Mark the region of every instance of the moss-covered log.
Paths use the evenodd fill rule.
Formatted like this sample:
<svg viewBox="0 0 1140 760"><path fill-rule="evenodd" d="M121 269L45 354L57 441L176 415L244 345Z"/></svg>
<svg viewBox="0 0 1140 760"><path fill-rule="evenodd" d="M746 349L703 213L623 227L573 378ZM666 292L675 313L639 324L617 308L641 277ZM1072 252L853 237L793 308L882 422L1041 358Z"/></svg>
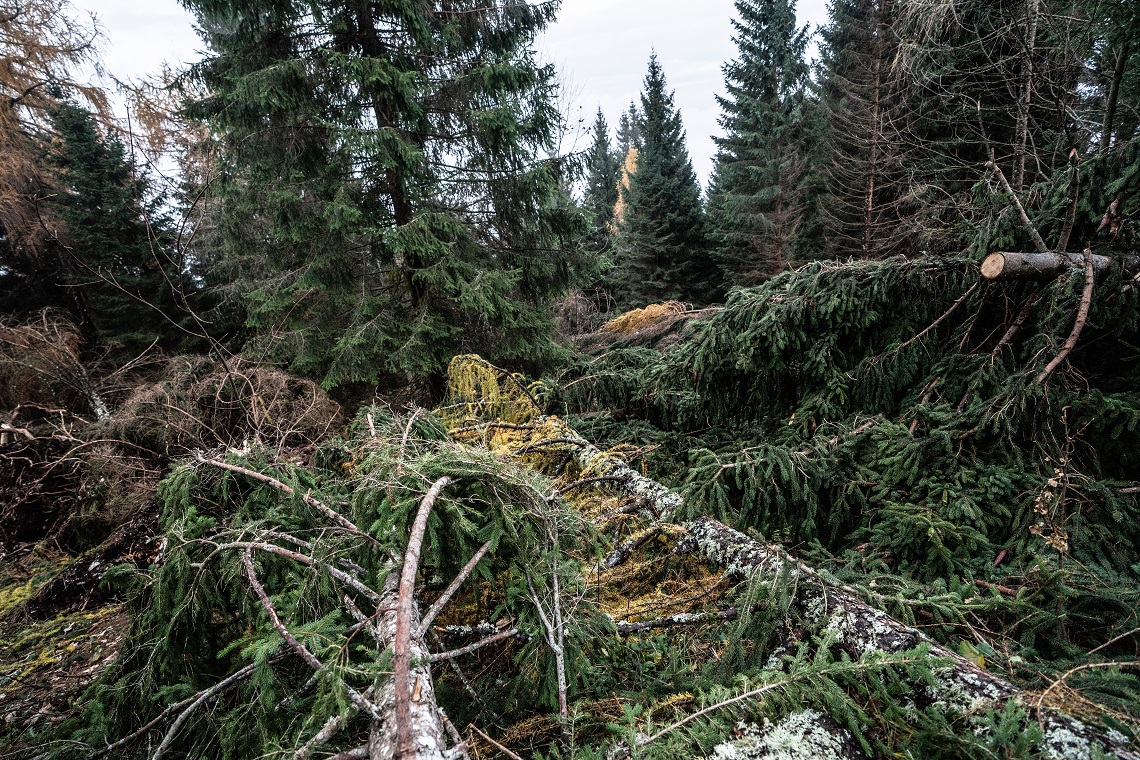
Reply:
<svg viewBox="0 0 1140 760"><path fill-rule="evenodd" d="M1140 754L1121 733L1096 726L1055 709L1044 707L1031 695L933 641L913 627L905 625L857 597L855 590L827 581L820 573L787 555L778 546L766 546L708 517L687 523L688 538L682 543L681 551L696 552L722 568L734 580L772 583L790 580L796 590L791 603L804 619L826 632L855 659L872 652L898 653L928 644L931 655L949 664L936 668L937 686L915 685L915 700L938 705L950 714L960 716L977 729L987 710L1000 710L1008 700L1018 700L1030 715L1035 715L1043 731L1043 749L1051 758L1093 758L1101 751L1126 760L1140 760Z"/></svg>

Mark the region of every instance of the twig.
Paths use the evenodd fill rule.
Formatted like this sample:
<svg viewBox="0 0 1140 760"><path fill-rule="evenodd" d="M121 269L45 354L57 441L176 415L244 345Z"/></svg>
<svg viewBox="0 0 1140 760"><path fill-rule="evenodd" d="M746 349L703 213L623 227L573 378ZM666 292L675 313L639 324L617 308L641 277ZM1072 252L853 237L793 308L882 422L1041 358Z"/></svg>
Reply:
<svg viewBox="0 0 1140 760"><path fill-rule="evenodd" d="M211 687L168 707L154 719L130 734L97 751L91 756L92 760L120 748L144 734L176 710L189 706L179 717L171 729L176 733L181 726L193 711L197 709L203 702L226 691L242 679L251 674L256 667L256 663L251 663L227 677L227 678Z"/></svg>
<svg viewBox="0 0 1140 760"><path fill-rule="evenodd" d="M1045 382L1059 365L1065 361L1075 347L1086 323L1090 309L1095 285L1095 272L1093 264L1091 248L1085 248L1085 270L1086 280L1084 290L1073 329L1060 352L1036 378L1037 383L1041 384Z"/></svg>
<svg viewBox="0 0 1140 760"><path fill-rule="evenodd" d="M175 737L182 726L194 711L210 698L226 690L231 686L249 674L256 668L256 664L249 664L214 686L200 693L197 697L179 716L168 730L159 746L151 756L151 760L160 760L166 752ZM123 740L103 750L99 754L105 753L140 734L152 724L147 726Z"/></svg>
<svg viewBox="0 0 1140 760"><path fill-rule="evenodd" d="M566 681L564 651L558 596L559 590L556 566L553 573L554 597L553 622L548 618L535 589L528 569L526 575L529 593L538 613L546 634L545 638L555 657L556 673L558 683L560 716L564 721L568 714L568 690Z"/></svg>
<svg viewBox="0 0 1140 760"><path fill-rule="evenodd" d="M697 719L720 709L761 695L788 684L792 682L793 678L786 678L781 680L747 692L730 699L711 705L684 718L666 727L654 735L647 737L638 737L635 744L639 747L645 746L673 731Z"/></svg>
<svg viewBox="0 0 1140 760"><path fill-rule="evenodd" d="M961 297L952 304L946 312L926 328L894 349L891 353L895 353L899 352L922 338L937 327L954 313L979 287L979 283L975 282Z"/></svg>
<svg viewBox="0 0 1140 760"><path fill-rule="evenodd" d="M490 744L504 754L513 760L523 760L521 757L493 739L488 735L482 731L473 724L469 724L468 728L473 731Z"/></svg>
<svg viewBox="0 0 1140 760"><path fill-rule="evenodd" d="M491 548L492 542L488 540L460 571L455 578L433 604L422 618L417 634L417 638L423 638L430 625L473 571L478 564Z"/></svg>
<svg viewBox="0 0 1140 760"><path fill-rule="evenodd" d="M218 550L235 549L255 549L291 559L307 566L321 566L312 557L271 544L262 542L232 542L216 545ZM349 574L335 567L324 566L331 576L357 591L374 603L378 604L382 602L382 597L373 590Z"/></svg>
<svg viewBox="0 0 1140 760"><path fill-rule="evenodd" d="M1029 219L1024 207L1000 168L994 159L991 152L991 160L987 163L987 167L993 170L1004 191L1010 196L1023 224L1029 232L1039 253L1049 253L1048 248L1040 234Z"/></svg>
<svg viewBox="0 0 1140 760"><path fill-rule="evenodd" d="M589 445L588 442L578 438L561 437L546 439L529 444L513 452L516 456L532 452L539 449L560 444L569 444L581 447Z"/></svg>
<svg viewBox="0 0 1140 760"><path fill-rule="evenodd" d="M1140 662L1128 661L1107 662L1087 663L1073 668L1064 673L1040 694L1037 700L1035 710L1039 724L1044 730L1044 721L1042 717L1042 707L1045 700L1053 689L1059 686L1070 676L1082 671L1099 668L1116 667L1122 668L1127 667L1140 668Z"/></svg>
<svg viewBox="0 0 1140 760"><path fill-rule="evenodd" d="M294 753L293 760L307 760L310 752L314 749L328 743L341 729L345 721L349 719L358 709L355 705L350 705L348 709L343 712L328 719L319 732Z"/></svg>
<svg viewBox="0 0 1140 760"><path fill-rule="evenodd" d="M397 755L401 758L415 757L415 744L412 730L410 682L411 659L410 646L415 583L426 525L431 509L445 487L454 481L446 476L436 480L423 498L412 526L400 578L393 647L394 657L395 711L397 742Z"/></svg>
<svg viewBox="0 0 1140 760"><path fill-rule="evenodd" d="M199 456L198 459L201 463L247 476L260 482L265 483L290 496L298 495L296 490L276 478L246 468ZM347 518L321 502L311 497L309 493L299 495L304 503L317 510L337 523L352 534L362 537L374 545L380 545L377 540L362 531Z"/></svg>
<svg viewBox="0 0 1140 760"><path fill-rule="evenodd" d="M1087 653L1090 655L1100 651L1115 643L1140 632L1140 627L1134 629L1121 634L1091 650Z"/></svg>
<svg viewBox="0 0 1140 760"><path fill-rule="evenodd" d="M539 428L534 425L497 422L486 422L450 430L452 436L489 429L500 429L518 431L535 431Z"/></svg>
<svg viewBox="0 0 1140 760"><path fill-rule="evenodd" d="M461 648L439 653L434 653L429 656L432 663L454 659L471 653L489 645L508 639L515 637L519 634L519 629L517 628L511 628L483 639Z"/></svg>

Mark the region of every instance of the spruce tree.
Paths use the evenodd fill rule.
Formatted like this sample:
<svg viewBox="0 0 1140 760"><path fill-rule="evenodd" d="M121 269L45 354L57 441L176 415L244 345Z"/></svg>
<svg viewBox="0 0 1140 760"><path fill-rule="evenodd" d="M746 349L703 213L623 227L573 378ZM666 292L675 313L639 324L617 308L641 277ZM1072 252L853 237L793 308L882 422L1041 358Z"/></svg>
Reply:
<svg viewBox="0 0 1140 760"><path fill-rule="evenodd" d="M735 0L738 19L733 20L738 57L724 67L728 97L717 97L723 112L720 122L725 134L715 140L718 150L710 194L710 210L720 263L729 284L753 284L783 269L792 257L802 210L799 187L804 167L801 122L808 70L804 55L808 39L807 29L796 28L795 0Z"/></svg>
<svg viewBox="0 0 1140 760"><path fill-rule="evenodd" d="M635 103L631 102L627 109L620 117L617 132L617 151L623 161L630 149L636 147L639 143L639 125L641 118L640 114Z"/></svg>
<svg viewBox="0 0 1140 760"><path fill-rule="evenodd" d="M895 30L896 12L894 0L837 0L832 7L831 23L822 30L820 100L827 123L823 200L819 207L825 219L827 253L833 257L880 257L908 250L907 196L902 165L908 147L898 132L910 121L900 97L900 84L893 67L900 48Z"/></svg>
<svg viewBox="0 0 1140 760"><path fill-rule="evenodd" d="M504 362L539 361L554 352L550 303L587 270L590 257L567 244L581 232L580 216L562 189L568 178L565 160L546 157L562 120L555 107L554 69L535 63L533 40L554 18L555 4L468 0L394 4L372 0L321 0L301 6L270 0L182 0L197 16L213 55L193 69L193 78L206 94L191 101L187 109L222 137L223 174L214 187L220 201L215 219L226 246L215 280L231 284L231 299L244 305L252 338L246 349L322 379L327 387L419 377L438 378L453 354L477 350Z"/></svg>
<svg viewBox="0 0 1140 760"><path fill-rule="evenodd" d="M700 190L686 147L681 115L674 105L672 93L667 92L665 75L654 53L650 59L641 99L640 115L636 124L638 135L636 169L630 177L628 190L623 186L621 202L623 209L619 223L618 257L613 286L619 304L629 307L671 299L704 304L716 296L717 276L708 256L704 213L701 203Z"/></svg>
<svg viewBox="0 0 1140 760"><path fill-rule="evenodd" d="M47 203L65 226L60 242L67 262L67 285L81 292L98 341L105 346L114 346L133 357L158 339L167 349L174 348L184 335L179 329L179 298L194 288L176 261L167 258L170 224L159 198L150 197L147 183L128 156L124 144L112 135L102 135L92 113L72 103L63 103L50 113L57 140L47 162L54 172L56 191Z"/></svg>
<svg viewBox="0 0 1140 760"><path fill-rule="evenodd" d="M621 161L611 146L608 126L600 107L593 126L593 142L586 158L586 185L583 203L590 229L587 241L592 250L600 251L609 247L613 224L614 208L618 200L618 185L621 173Z"/></svg>

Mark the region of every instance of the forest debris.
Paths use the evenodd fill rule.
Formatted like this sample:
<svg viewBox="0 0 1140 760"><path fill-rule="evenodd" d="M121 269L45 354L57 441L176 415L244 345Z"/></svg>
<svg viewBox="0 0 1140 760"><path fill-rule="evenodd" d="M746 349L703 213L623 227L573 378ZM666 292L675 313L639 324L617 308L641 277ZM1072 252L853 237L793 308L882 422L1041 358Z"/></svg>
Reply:
<svg viewBox="0 0 1140 760"><path fill-rule="evenodd" d="M986 257L981 266L981 276L988 280L1049 280L1074 270L1086 268L1084 253L1058 252L1027 253L1021 252L995 252ZM1129 256L1119 260L1093 253L1091 260L1096 276L1104 275L1115 265L1120 266L1127 278L1140 272L1140 256Z"/></svg>

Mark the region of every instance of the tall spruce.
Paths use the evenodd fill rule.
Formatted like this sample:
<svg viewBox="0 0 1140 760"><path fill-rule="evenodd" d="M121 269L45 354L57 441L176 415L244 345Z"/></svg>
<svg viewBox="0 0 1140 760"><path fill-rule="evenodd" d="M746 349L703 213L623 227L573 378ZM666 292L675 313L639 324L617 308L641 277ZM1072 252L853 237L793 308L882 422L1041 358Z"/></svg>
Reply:
<svg viewBox="0 0 1140 760"><path fill-rule="evenodd" d="M171 225L160 197L152 197L146 180L130 158L123 143L113 135L101 134L93 114L73 103L63 103L51 112L51 121L57 140L48 160L57 190L47 202L65 226L59 241L68 264L67 286L80 290L98 342L135 356L157 340L167 349L177 348L185 334L178 329L183 312L179 300L195 287L184 276L184 267L166 255Z"/></svg>
<svg viewBox="0 0 1140 760"><path fill-rule="evenodd" d="M641 116L635 103L631 102L627 109L620 117L617 132L617 151L623 160L631 148L635 148L639 143L639 125Z"/></svg>
<svg viewBox="0 0 1140 760"><path fill-rule="evenodd" d="M832 4L830 24L822 30L821 80L819 87L827 125L824 200L818 205L826 221L825 245L832 257L880 257L908 250L907 197L902 165L907 145L898 135L908 122L908 115L901 102L899 81L893 69L899 46L894 27L896 16L896 0L837 0Z"/></svg>
<svg viewBox="0 0 1140 760"><path fill-rule="evenodd" d="M586 184L583 202L590 230L587 240L592 250L600 251L609 248L613 230L614 209L619 197L618 185L621 175L622 157L611 146L609 128L603 113L599 107L593 127L593 141L586 158Z"/></svg>
<svg viewBox="0 0 1140 760"><path fill-rule="evenodd" d="M705 218L698 183L687 151L681 115L674 105L672 93L668 92L662 68L655 53L650 58L637 122L636 169L629 178L628 189L623 183L616 269L613 275L613 289L619 304L629 307L671 299L704 304L715 297L718 280L708 254Z"/></svg>
<svg viewBox="0 0 1140 760"><path fill-rule="evenodd" d="M808 30L796 27L795 0L735 0L738 18L733 20L738 58L724 66L727 96L717 98L723 111L720 122L724 135L715 139L718 149L709 195L709 205L720 264L728 284L753 284L783 269L793 257L797 231L802 217L800 185L805 163L802 134L802 108L809 72L804 56L808 40Z"/></svg>
<svg viewBox="0 0 1140 760"><path fill-rule="evenodd" d="M214 185L219 199L216 221L226 247L217 277L231 284L231 298L244 304L252 340L246 349L322 380L327 387L421 377L438 379L454 354L474 350L507 363L540 362L554 353L550 302L580 277L591 259L568 243L582 231L580 216L566 195L567 161L547 156L562 120L555 106L555 69L535 63L534 39L553 19L557 4L473 0L390 3L373 0L322 0L302 5L271 0L181 0L196 16L213 54L191 72L208 94L189 103L188 110L222 137L223 174Z"/></svg>

